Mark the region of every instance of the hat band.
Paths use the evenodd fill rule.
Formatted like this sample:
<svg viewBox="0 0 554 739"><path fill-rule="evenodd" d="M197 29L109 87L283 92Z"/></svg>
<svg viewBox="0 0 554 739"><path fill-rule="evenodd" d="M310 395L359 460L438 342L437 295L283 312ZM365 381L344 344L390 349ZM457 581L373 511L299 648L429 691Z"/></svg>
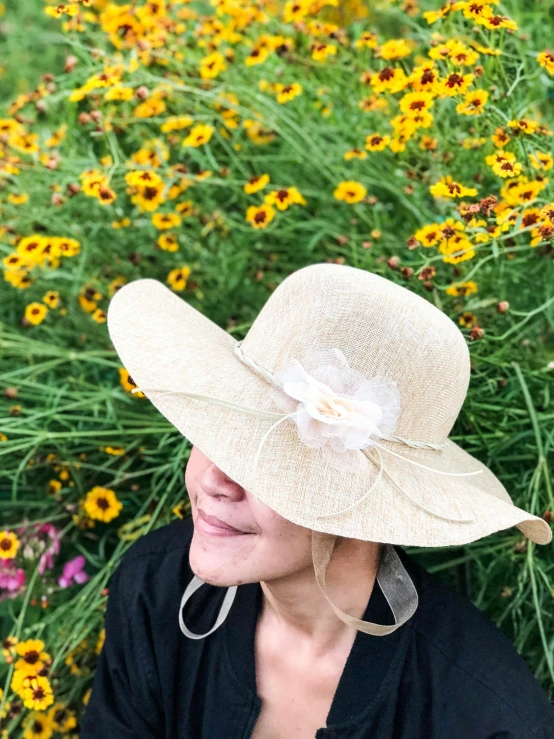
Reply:
<svg viewBox="0 0 554 739"><path fill-rule="evenodd" d="M435 469L397 453L374 440L375 451L379 458L379 472L376 479L365 493L351 505L338 511L314 515L315 519L327 518L342 515L361 504L373 491L384 473L392 484L415 505L430 515L450 523L473 523L476 517L467 518L455 518L451 516L445 516L432 510L406 492L384 468L380 449L406 462L431 472L448 476L468 476L481 474L484 470L478 470L467 472L449 472ZM251 414L266 419L276 421L262 436L254 460L253 470L254 482L256 478L260 453L269 435L280 423L294 416L295 412L287 414L266 411L212 396L181 389L174 389L143 386L134 388L131 392L153 391L162 394L180 394L234 410ZM233 348L235 355L248 366L260 374L268 381L280 387L273 374L258 364L250 357L244 354L241 347L242 341L237 341ZM447 446L446 442L437 443L408 439L399 436L380 434L381 439L401 443L413 448L425 448L439 451ZM376 466L376 460L372 457L373 450L363 448L359 450ZM254 498L258 499L254 488L251 492Z"/></svg>
<svg viewBox="0 0 554 739"><path fill-rule="evenodd" d="M328 595L325 575L334 547L336 539L335 535L312 531L312 559L317 583L327 601L337 616L345 623L365 633L376 636L384 636L391 633L404 624L417 610L419 600L417 590L410 576L401 561L393 545L383 544L380 550L380 559L376 579L392 611L395 623L391 625L380 624L356 618L338 608L332 601ZM184 622L183 615L184 606L190 598L206 582L195 575L184 591L179 608L179 625L183 634L192 639L202 639L212 634L226 619L236 596L237 585L228 588L217 618L211 629L203 634L198 634L190 631Z"/></svg>

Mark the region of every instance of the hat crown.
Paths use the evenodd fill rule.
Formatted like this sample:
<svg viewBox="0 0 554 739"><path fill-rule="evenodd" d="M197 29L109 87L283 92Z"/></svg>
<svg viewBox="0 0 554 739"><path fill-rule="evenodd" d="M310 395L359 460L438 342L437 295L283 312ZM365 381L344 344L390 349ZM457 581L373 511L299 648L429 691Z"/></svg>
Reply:
<svg viewBox="0 0 554 739"><path fill-rule="evenodd" d="M273 373L292 356L300 360L308 347L338 348L344 353L350 367L368 377L385 377L396 382L399 390L401 408L395 433L408 438L437 443L444 441L449 434L466 397L470 375L470 355L464 336L454 322L438 308L408 289L374 273L344 265L321 263L302 268L289 275L273 292L257 316L242 343L243 351L263 367ZM313 368L305 364L304 369L309 373Z"/></svg>

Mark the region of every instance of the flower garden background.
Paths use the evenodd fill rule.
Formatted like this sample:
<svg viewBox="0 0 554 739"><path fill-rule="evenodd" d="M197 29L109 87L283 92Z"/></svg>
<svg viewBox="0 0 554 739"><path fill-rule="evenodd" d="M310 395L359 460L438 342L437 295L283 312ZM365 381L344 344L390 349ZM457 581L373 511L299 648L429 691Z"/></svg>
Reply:
<svg viewBox="0 0 554 739"><path fill-rule="evenodd" d="M553 509L554 385L554 51L552 47L553 5L521 0L439 3L413 0L371 2L214 0L210 3L158 0L123 3L93 0L57 4L12 0L0 7L0 99L0 511L1 737L77 737L103 637L103 616L110 580L122 554L142 533L188 514L183 477L190 446L141 396L111 346L105 325L107 302L123 283L146 276L158 279L240 339L271 292L292 271L313 262L330 261L375 271L425 296L457 322L467 339L472 359L471 389L451 437L494 469L517 504L551 522ZM406 550L469 596L505 632L554 700L554 557L552 546L536 547L514 527L463 547Z"/></svg>

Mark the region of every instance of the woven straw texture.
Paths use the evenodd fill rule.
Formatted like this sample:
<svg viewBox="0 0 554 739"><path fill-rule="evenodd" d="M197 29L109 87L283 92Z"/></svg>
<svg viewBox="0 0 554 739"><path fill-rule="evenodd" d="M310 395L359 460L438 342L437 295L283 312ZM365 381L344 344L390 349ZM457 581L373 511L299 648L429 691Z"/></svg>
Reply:
<svg viewBox="0 0 554 739"><path fill-rule="evenodd" d="M145 395L172 424L226 474L286 519L313 530L359 539L408 546L444 546L464 544L515 525L534 542L546 545L553 537L545 520L514 506L506 489L488 468L452 441L442 450L416 449L391 441L379 442L386 448L435 469L450 472L483 471L478 476L451 477L422 469L381 450L385 470L406 495L384 475L366 500L341 516L317 519L317 515L339 511L359 499L374 481L380 467L367 458L364 465L345 465L344 471L326 461L325 449L312 449L301 443L295 423L289 418L270 433L260 457L255 480L252 475L254 458L261 438L274 421L185 396L145 390ZM379 275L347 266L323 263L301 268L287 277L271 294L242 342L242 352L273 374L290 357L302 356L308 346L341 349L353 369L368 376L385 376L397 382L401 397L401 410L394 434L410 439L438 443L446 441L464 401L470 378L469 354L465 339L455 323L427 300ZM140 279L123 286L110 301L107 320L111 338L125 368L139 387L165 388L205 394L268 411L283 413L272 398L274 385L234 355L235 339L160 282L150 279ZM418 502L446 519L472 519L462 524L434 516L420 508ZM344 453L362 455L358 449Z"/></svg>

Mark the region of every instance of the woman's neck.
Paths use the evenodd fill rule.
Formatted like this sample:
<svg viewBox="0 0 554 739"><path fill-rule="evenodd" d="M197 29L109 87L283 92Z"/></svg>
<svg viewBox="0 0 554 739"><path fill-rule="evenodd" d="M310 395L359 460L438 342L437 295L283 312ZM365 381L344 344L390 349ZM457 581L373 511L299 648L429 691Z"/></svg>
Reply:
<svg viewBox="0 0 554 739"><path fill-rule="evenodd" d="M271 633L283 643L290 643L291 639L299 645L305 644L315 658L342 644L351 644L357 632L338 618L327 601L316 580L312 564L297 573L270 581L261 581L264 598L260 620L266 633ZM378 569L381 544L353 539L342 539L335 547L326 572L326 581L329 597L340 609L357 618L362 618L373 589Z"/></svg>

